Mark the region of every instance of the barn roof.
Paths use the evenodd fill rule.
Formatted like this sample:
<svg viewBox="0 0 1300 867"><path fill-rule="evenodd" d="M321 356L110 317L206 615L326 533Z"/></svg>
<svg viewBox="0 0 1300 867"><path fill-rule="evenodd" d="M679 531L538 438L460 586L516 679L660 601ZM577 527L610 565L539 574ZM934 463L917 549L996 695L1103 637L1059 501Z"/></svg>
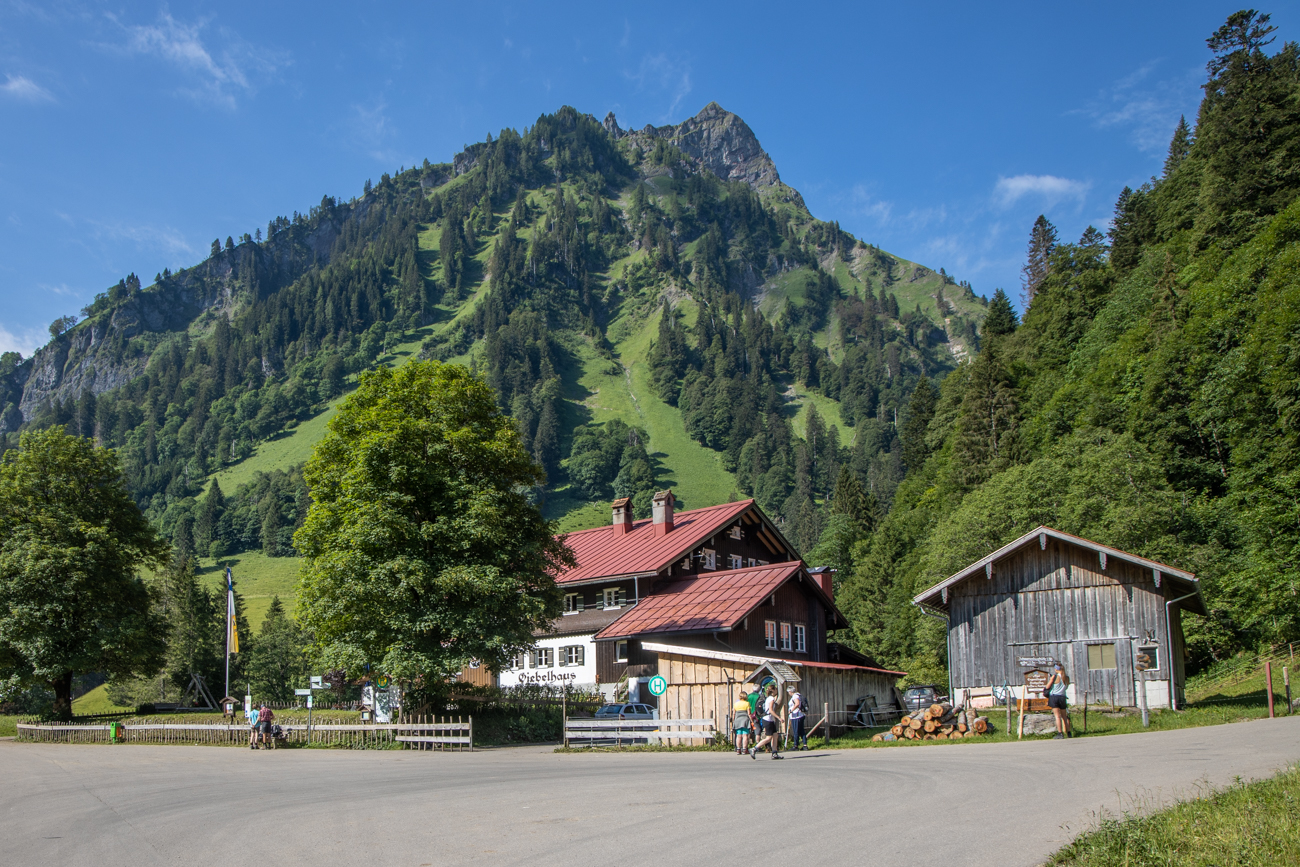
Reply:
<svg viewBox="0 0 1300 867"><path fill-rule="evenodd" d="M645 597L615 622L597 633L596 640L628 637L633 635L722 631L734 628L769 596L804 569L801 561L714 572L673 582L653 595ZM829 610L831 623L843 620L815 580L803 582Z"/></svg>
<svg viewBox="0 0 1300 867"><path fill-rule="evenodd" d="M1207 614L1196 575L1190 572L1045 526L1039 526L914 597L914 604L942 608L947 608L947 592L952 586L976 575L985 576L987 569L1031 544L1046 545L1046 539L1051 538L1096 552L1100 556L1122 560L1150 570L1181 585L1182 593L1195 594L1179 605L1196 613Z"/></svg>
<svg viewBox="0 0 1300 867"><path fill-rule="evenodd" d="M736 521L743 520L748 526L759 525L762 532L785 549L783 558L788 559L792 549L751 498L743 501L679 512L673 516L673 529L666 534L656 535L652 521L648 519L634 522L629 532L620 532L620 528L610 525L567 534L562 540L574 553L577 563L557 576L557 584L572 584L607 578L653 575L680 559ZM761 540L771 549L770 542Z"/></svg>

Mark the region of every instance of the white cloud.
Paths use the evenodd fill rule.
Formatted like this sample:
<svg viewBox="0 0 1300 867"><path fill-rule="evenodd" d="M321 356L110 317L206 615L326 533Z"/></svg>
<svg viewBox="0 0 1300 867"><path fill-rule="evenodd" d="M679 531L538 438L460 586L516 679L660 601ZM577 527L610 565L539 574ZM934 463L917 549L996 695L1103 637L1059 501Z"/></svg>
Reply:
<svg viewBox="0 0 1300 867"><path fill-rule="evenodd" d="M667 109L660 118L661 122L667 123L673 121L677 116L677 112L683 101L692 89L691 73L689 63L671 59L665 54L661 53L656 55L644 55L636 73L624 73L625 77L636 84L638 90L653 88L666 92L670 102Z"/></svg>
<svg viewBox="0 0 1300 867"><path fill-rule="evenodd" d="M224 44L219 48L204 41L202 34L208 23L188 24L178 21L164 9L155 25L126 25L109 16L123 30L125 42L108 48L125 54L155 57L182 69L198 87L181 87L180 92L197 100L213 102L228 108L235 108L237 94L254 92L255 79L268 76L290 61L280 52L254 47L226 29L219 29L218 35Z"/></svg>
<svg viewBox="0 0 1300 867"><path fill-rule="evenodd" d="M1199 95L1199 83L1204 74L1201 68L1190 69L1166 79L1152 81L1153 75L1160 61L1148 62L1101 91L1085 107L1069 112L1091 117L1097 127L1127 129L1138 149L1151 154L1162 154L1167 147L1180 115L1194 114Z"/></svg>
<svg viewBox="0 0 1300 867"><path fill-rule="evenodd" d="M179 231L171 227L88 220L96 237L114 241L127 240L148 249L160 250L170 255L185 254L194 254L198 252Z"/></svg>
<svg viewBox="0 0 1300 867"><path fill-rule="evenodd" d="M1038 196L1046 200L1049 206L1065 199L1077 199L1082 202L1092 183L1048 175L1034 175L1024 174L1011 177L1000 177L995 187L994 195L1000 205L1006 208L1025 196Z"/></svg>
<svg viewBox="0 0 1300 867"><path fill-rule="evenodd" d="M17 334L7 329L4 325L0 325L0 352L18 351L25 357L29 357L32 353L46 342L48 335L37 329L23 329Z"/></svg>
<svg viewBox="0 0 1300 867"><path fill-rule="evenodd" d="M0 92L7 96L31 102L55 101L53 95L47 90L25 76L6 75L6 82L0 85Z"/></svg>

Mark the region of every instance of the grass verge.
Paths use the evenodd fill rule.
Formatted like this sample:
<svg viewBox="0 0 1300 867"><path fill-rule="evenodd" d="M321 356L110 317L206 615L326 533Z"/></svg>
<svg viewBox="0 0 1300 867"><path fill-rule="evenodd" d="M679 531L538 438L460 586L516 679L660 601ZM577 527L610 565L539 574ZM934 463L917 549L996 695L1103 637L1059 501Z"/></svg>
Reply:
<svg viewBox="0 0 1300 867"><path fill-rule="evenodd" d="M1107 817L1052 856L1048 864L1072 867L1098 867L1121 864L1136 867L1250 865L1300 864L1300 766L1292 766L1272 779L1246 783L1239 780L1230 787L1216 791L1210 790L1195 798L1149 815L1127 814L1123 818Z"/></svg>

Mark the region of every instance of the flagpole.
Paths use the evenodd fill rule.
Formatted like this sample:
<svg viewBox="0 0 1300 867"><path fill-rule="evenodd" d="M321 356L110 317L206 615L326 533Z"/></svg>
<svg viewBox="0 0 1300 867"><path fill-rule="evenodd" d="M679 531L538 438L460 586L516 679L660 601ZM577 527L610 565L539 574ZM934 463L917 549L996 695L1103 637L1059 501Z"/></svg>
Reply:
<svg viewBox="0 0 1300 867"><path fill-rule="evenodd" d="M231 636L229 603L233 589L231 570L229 566L226 567L226 575L228 583L228 604L226 638L225 669L225 689L224 696L230 696L229 678L230 660L230 638Z"/></svg>

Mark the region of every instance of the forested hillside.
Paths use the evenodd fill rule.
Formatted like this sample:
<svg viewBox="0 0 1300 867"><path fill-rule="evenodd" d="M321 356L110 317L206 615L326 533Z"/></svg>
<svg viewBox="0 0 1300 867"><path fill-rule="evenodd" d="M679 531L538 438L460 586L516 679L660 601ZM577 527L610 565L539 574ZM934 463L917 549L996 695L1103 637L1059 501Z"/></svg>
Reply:
<svg viewBox="0 0 1300 867"><path fill-rule="evenodd" d="M82 311L51 326L52 342L29 360L7 355L0 370L0 433L12 448L20 430L58 424L120 450L133 493L152 521L182 549L216 558L251 551L287 557L310 500L298 468L337 400L363 369L402 360L404 350L467 363L491 384L549 479L533 496L565 528L606 522L608 499L627 494L644 515L654 488L672 485L686 509L754 494L806 551L821 535L839 471L848 466L883 510L906 470L896 422L921 377L940 377L976 348L986 304L963 283L880 250L812 217L741 120L713 104L680 126L623 131L611 115L601 123L570 108L467 148L450 163L429 164L384 176L348 203L327 197L307 213L271 220L266 230L213 243L210 259L181 273L160 273L148 287L131 274Z"/></svg>
<svg viewBox="0 0 1300 867"><path fill-rule="evenodd" d="M1250 647L1295 640L1298 631L1300 562L1300 171L1300 57L1294 42L1269 55L1269 17L1242 11L1207 41L1213 57L1197 122L1178 124L1161 177L1120 193L1108 236L1090 228L1077 243L1059 243L1047 220L1035 228L1026 270L1027 311L1019 324L1009 306L994 299L979 354L941 382L936 401L918 391L903 429L918 430L927 458L908 473L882 523L840 554L847 575L840 600L850 610L857 642L885 659L921 667L943 661L943 625L924 618L909 604L913 595L1041 522L1198 572L1212 615L1187 620L1194 664Z"/></svg>

